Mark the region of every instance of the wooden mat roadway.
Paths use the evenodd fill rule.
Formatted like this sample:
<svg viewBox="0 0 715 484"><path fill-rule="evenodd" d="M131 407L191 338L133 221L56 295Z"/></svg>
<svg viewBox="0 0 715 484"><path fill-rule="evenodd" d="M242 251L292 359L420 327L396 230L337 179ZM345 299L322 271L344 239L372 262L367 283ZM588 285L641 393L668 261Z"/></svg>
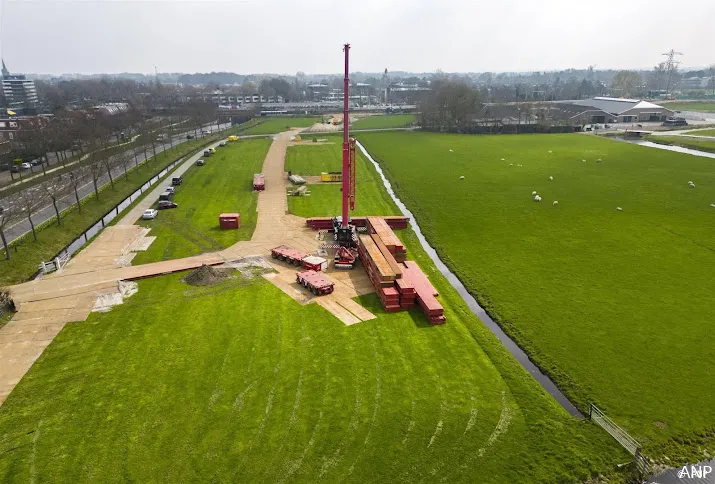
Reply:
<svg viewBox="0 0 715 484"><path fill-rule="evenodd" d="M197 268L204 264L215 265L246 256L269 254L271 248L283 244L289 245L308 253L315 251L320 245L315 232L305 227L305 219L288 214L284 166L286 149L298 129L275 136L264 161L263 170L266 180L266 190L259 194L257 225L251 240L239 242L225 250L179 259L135 266L129 265L135 251L147 247L151 241L146 229L133 224L144 209L152 204L164 187L163 182L137 207L116 225L105 229L92 243L71 260L63 270L10 288L18 309L12 320L0 330L0 404L4 401L11 391L67 322L85 321L92 309L97 297L118 291L118 281L131 280ZM296 268L268 258L277 273L265 275L267 279L301 304L316 302L348 325L376 317L351 299L374 291L364 271L328 271L327 275L336 283L335 292L327 296L315 297L295 282ZM201 156L199 152L182 164L183 172Z"/></svg>

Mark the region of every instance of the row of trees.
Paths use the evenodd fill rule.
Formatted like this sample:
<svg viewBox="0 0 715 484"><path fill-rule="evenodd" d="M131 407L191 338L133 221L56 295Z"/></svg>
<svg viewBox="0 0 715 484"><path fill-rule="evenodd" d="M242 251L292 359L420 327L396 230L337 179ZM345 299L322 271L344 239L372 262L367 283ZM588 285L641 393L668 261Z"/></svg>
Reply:
<svg viewBox="0 0 715 484"><path fill-rule="evenodd" d="M57 226L62 224L61 211L74 203L78 211L82 211L82 188L91 183L95 198L99 200L101 184L108 182L113 190L118 177L129 177L129 171L133 166L140 168L141 153L146 161L157 155L157 145L164 142L169 143L169 149L176 149L178 135L192 132L198 138L202 128L216 119L215 107L196 100L160 118L151 119L138 109L120 115L110 116L94 112L72 112L69 119L55 119L43 127L26 134L17 144L16 150L29 149L34 142L41 157L48 159L46 149L53 147L54 130L65 130L74 145L70 150L77 148L80 158L63 169L50 172L35 180L28 180L24 188L0 200L0 236L7 258L11 257L6 232L7 228L24 219L29 222L33 238L37 240L34 215L47 207L53 207ZM125 133L122 147L114 147L111 141L120 140ZM57 160L63 160L61 151L57 151ZM158 133L167 137L158 141Z"/></svg>
<svg viewBox="0 0 715 484"><path fill-rule="evenodd" d="M479 101L480 97L478 91L462 81L444 77L433 81L431 91L426 91L418 105L417 121L421 128L434 131L461 132L471 125L480 106Z"/></svg>

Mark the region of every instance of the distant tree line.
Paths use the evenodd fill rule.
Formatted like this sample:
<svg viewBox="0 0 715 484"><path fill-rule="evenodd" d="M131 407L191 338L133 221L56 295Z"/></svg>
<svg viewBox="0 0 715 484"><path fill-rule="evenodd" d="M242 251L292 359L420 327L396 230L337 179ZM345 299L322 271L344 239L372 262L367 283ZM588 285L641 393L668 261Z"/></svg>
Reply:
<svg viewBox="0 0 715 484"><path fill-rule="evenodd" d="M418 103L417 122L422 128L430 131L457 132L464 131L473 121L479 108L479 91L471 87L463 81L443 78L433 81L431 90L426 92Z"/></svg>

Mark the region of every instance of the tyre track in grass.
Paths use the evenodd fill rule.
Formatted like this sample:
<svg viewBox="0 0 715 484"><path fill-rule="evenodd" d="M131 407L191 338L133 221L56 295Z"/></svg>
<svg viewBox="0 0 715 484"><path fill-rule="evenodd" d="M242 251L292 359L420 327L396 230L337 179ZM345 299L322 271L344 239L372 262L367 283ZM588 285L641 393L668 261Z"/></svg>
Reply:
<svg viewBox="0 0 715 484"><path fill-rule="evenodd" d="M277 317L278 321L276 341L276 362L273 371L273 383L267 396L263 414L257 430L251 439L250 443L234 473L234 478L240 476L240 472L246 463L256 443L262 436L274 402L275 394L279 379L278 376L281 369L283 353L282 352L283 328L283 318Z"/></svg>
<svg viewBox="0 0 715 484"><path fill-rule="evenodd" d="M267 464L263 475L266 479L269 473L274 470L274 465L281 457L284 448L294 427L298 420L298 411L300 403L305 362L306 361L305 354L306 339L305 335L306 325L305 327L306 318L301 318L300 351L300 370L290 419L286 430L281 437L281 443L279 447L275 452L272 459Z"/></svg>
<svg viewBox="0 0 715 484"><path fill-rule="evenodd" d="M331 362L330 358L325 358L325 365L322 373L325 383L323 387L318 417L313 427L309 440L304 446L297 460L291 460L287 455L282 466L282 476L278 483L283 484L290 481L293 477L302 467L307 455L313 450L320 427L323 422L324 412L323 410L326 406L330 394L329 389L331 382ZM309 339L312 343L313 338Z"/></svg>
<svg viewBox="0 0 715 484"><path fill-rule="evenodd" d="M351 367L351 372L355 385L355 397L353 401L351 412L347 419L348 425L344 433L340 442L336 447L331 457L324 458L323 463L317 476L318 479L322 479L330 471L337 468L343 458L342 452L345 447L349 447L349 443L355 439L351 436L358 430L361 413L363 406L363 386L366 381L367 377L363 376L362 366L357 362L355 357L351 357L349 360ZM356 355L354 344L356 338L347 336L346 335L347 343L345 354L352 355Z"/></svg>
<svg viewBox="0 0 715 484"><path fill-rule="evenodd" d="M356 463L360 460L366 449L374 427L380 407L381 397L381 370L377 350L375 343L375 334L376 326L372 324L369 328L370 337L370 341L372 349L372 356L375 363L375 384L374 405L373 412L368 431L358 454L348 470L347 477L353 473Z"/></svg>

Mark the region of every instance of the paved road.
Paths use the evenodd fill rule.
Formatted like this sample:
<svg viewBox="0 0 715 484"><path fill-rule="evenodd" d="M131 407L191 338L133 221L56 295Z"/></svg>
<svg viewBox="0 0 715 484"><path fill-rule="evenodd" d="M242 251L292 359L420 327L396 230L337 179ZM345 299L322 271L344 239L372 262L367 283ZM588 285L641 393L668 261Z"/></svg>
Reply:
<svg viewBox="0 0 715 484"><path fill-rule="evenodd" d="M23 219L22 221L5 229L5 235L9 243L31 231L31 227L28 219ZM55 217L55 211L50 201L46 206L36 212L32 218L33 222L36 226L51 218ZM58 207L60 211L65 209L76 203L74 192L71 193L58 201ZM94 188L91 180L78 190L79 195L81 199L94 194ZM108 175L105 172L98 181L98 185L100 188L110 183ZM115 180L123 176L123 167L117 167L112 171L112 175ZM171 144L167 143L156 146L157 154L171 148ZM176 136L173 142L174 146L179 142L185 139L185 133ZM144 152L137 153L137 160L140 162L145 161ZM151 149L147 149L147 153L150 158L153 154ZM231 124L222 124L221 129L226 129ZM0 200L0 205L4 204L1 198Z"/></svg>

